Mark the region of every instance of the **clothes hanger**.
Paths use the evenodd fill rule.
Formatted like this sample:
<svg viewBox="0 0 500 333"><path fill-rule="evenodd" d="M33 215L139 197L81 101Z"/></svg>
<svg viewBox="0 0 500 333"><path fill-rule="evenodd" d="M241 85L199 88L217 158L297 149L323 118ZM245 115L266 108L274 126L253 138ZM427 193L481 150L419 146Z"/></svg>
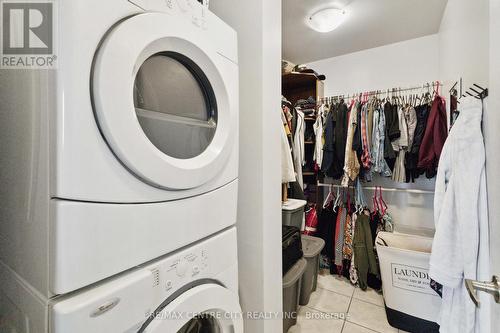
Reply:
<svg viewBox="0 0 500 333"><path fill-rule="evenodd" d="M340 189L341 188L337 187L337 193L336 198L334 204L333 211L336 212L337 212L337 209L340 205L341 198L340 193Z"/></svg>
<svg viewBox="0 0 500 333"><path fill-rule="evenodd" d="M355 189L356 191L356 198L358 202L358 208L356 212L358 214L362 213L366 205L363 193L363 189L360 181L357 177Z"/></svg>
<svg viewBox="0 0 500 333"><path fill-rule="evenodd" d="M377 187L375 187L375 191L373 197L372 196L373 206L374 212L379 212L379 207L376 196L377 191Z"/></svg>
<svg viewBox="0 0 500 333"><path fill-rule="evenodd" d="M326 199L324 200L323 204L323 208L326 208L329 203L336 199L335 196L332 191L333 187L334 186L330 185L330 189Z"/></svg>
<svg viewBox="0 0 500 333"><path fill-rule="evenodd" d="M382 215L385 215L387 211L388 207L386 203L383 198L382 189L382 187L379 187L379 201L381 205L382 211Z"/></svg>

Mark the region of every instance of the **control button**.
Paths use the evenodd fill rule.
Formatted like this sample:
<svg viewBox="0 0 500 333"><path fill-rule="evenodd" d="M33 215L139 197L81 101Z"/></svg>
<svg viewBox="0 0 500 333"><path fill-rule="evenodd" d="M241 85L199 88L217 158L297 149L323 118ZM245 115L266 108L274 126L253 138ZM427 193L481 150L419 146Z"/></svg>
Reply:
<svg viewBox="0 0 500 333"><path fill-rule="evenodd" d="M165 0L166 6L171 9L173 9L173 0Z"/></svg>
<svg viewBox="0 0 500 333"><path fill-rule="evenodd" d="M179 277L180 277L184 276L186 272L188 267L187 268L187 263L185 261L181 260L177 265L176 272Z"/></svg>
<svg viewBox="0 0 500 333"><path fill-rule="evenodd" d="M200 268L198 266L194 266L192 270L193 274L193 276L194 276L200 273Z"/></svg>
<svg viewBox="0 0 500 333"><path fill-rule="evenodd" d="M172 289L173 285L173 282L171 280L167 280L165 283L165 290L168 291L171 289Z"/></svg>
<svg viewBox="0 0 500 333"><path fill-rule="evenodd" d="M201 27L201 24L199 18L197 16L193 15L192 20L193 24L199 27L200 25Z"/></svg>

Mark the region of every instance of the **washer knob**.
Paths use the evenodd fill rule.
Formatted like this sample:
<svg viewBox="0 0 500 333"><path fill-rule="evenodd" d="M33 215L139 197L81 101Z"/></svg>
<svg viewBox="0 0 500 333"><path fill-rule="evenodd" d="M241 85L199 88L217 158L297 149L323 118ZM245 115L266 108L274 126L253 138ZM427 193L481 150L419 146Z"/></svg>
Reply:
<svg viewBox="0 0 500 333"><path fill-rule="evenodd" d="M170 291L168 290L172 289L173 285L173 282L170 280L169 280L165 282L165 287L166 291Z"/></svg>

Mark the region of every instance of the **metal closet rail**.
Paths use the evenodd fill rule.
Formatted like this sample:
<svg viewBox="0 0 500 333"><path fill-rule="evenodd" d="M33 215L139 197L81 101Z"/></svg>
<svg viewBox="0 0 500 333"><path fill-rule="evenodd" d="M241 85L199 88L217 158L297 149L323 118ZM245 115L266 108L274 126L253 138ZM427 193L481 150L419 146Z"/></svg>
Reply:
<svg viewBox="0 0 500 333"><path fill-rule="evenodd" d="M377 189L382 189L382 191L389 192L399 192L415 194L434 194L435 192L431 190L412 189L398 188L374 187L376 186L363 186L364 191L365 190L371 190L373 191ZM323 183L317 183L317 186L322 187L344 188L346 188L346 187L340 186L342 185ZM347 187L347 188L354 189L356 187L352 186Z"/></svg>
<svg viewBox="0 0 500 333"><path fill-rule="evenodd" d="M422 85L410 87L402 88L400 87L381 90L377 90L357 93L349 94L341 94L339 95L320 98L318 102L321 103L331 100L344 98L345 99L356 98L362 96L368 97L371 96L384 95L397 96L403 92L414 91L418 90L428 92L426 93L431 93L431 89L434 91L438 91L440 87L443 87L443 83L439 81L436 81L431 83L426 83Z"/></svg>

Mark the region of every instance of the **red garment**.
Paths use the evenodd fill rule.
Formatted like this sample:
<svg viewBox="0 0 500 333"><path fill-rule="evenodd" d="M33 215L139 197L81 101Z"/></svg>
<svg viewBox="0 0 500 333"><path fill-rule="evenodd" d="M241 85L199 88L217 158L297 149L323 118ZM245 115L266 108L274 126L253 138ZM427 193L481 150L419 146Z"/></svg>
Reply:
<svg viewBox="0 0 500 333"><path fill-rule="evenodd" d="M419 152L418 168L423 170L432 177L436 174L438 164L441 152L448 134L447 125L446 104L445 99L440 96L436 96L432 104L431 110L427 122L424 137L423 137Z"/></svg>
<svg viewBox="0 0 500 333"><path fill-rule="evenodd" d="M313 205L306 213L305 229L303 232L303 234L311 236L313 236L316 234L318 225L318 221L316 208Z"/></svg>

